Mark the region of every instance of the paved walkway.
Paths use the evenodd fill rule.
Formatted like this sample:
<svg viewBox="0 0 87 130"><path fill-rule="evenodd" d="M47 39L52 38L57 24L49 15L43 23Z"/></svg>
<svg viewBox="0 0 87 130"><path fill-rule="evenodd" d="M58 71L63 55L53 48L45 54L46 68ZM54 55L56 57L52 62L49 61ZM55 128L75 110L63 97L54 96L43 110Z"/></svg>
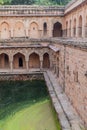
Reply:
<svg viewBox="0 0 87 130"><path fill-rule="evenodd" d="M82 121L72 106L69 101L66 95L63 91L62 89L58 84L58 82L55 75L50 71L46 71L45 73L44 71L44 75L45 79L50 95L52 99L52 102L56 111L58 115L58 118L61 124L62 130L84 130L83 123Z"/></svg>

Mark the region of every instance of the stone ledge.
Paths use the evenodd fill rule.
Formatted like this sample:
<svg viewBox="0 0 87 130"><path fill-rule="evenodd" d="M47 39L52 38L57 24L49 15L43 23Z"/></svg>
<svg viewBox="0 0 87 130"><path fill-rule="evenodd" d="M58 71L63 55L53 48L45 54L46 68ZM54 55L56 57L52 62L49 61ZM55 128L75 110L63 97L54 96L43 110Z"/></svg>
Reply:
<svg viewBox="0 0 87 130"><path fill-rule="evenodd" d="M51 89L51 93L53 88L53 92L54 93L50 94L52 99L53 104L58 115L58 117L60 121L62 128L62 130L82 130L81 128L85 129L82 121L72 106L69 101L67 97L62 91L62 94L60 90L60 93L56 90L60 89L61 91L61 87L59 86L56 78L55 75L53 75L51 71L46 71L48 72L44 74L46 82L48 87L49 92L49 94Z"/></svg>
<svg viewBox="0 0 87 130"><path fill-rule="evenodd" d="M58 45L56 44L60 44L66 46L72 46L81 48L86 49L87 49L87 38L67 38L62 37L58 38L42 38L38 39L24 38L20 38L6 39L0 40L0 48L4 48L17 47L21 47L19 48L25 47L29 47L27 46L32 47L41 47L41 43L42 44L46 43L50 45L54 44ZM14 46L14 43L16 43L18 44ZM42 47L44 47L43 44ZM27 43L25 44L22 43Z"/></svg>

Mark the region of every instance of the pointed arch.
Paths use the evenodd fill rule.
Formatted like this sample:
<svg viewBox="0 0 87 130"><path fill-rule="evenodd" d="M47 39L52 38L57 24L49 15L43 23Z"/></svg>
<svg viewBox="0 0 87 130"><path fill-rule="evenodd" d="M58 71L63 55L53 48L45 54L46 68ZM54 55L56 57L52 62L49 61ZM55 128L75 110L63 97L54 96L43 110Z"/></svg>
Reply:
<svg viewBox="0 0 87 130"><path fill-rule="evenodd" d="M82 37L82 16L80 14L79 19L79 24L78 31L79 37Z"/></svg>
<svg viewBox="0 0 87 130"><path fill-rule="evenodd" d="M1 54L0 55L0 68L4 69L8 69L10 67L9 60L9 56L7 54L3 53Z"/></svg>
<svg viewBox="0 0 87 130"><path fill-rule="evenodd" d="M25 37L25 28L23 22L18 21L18 23L17 21L14 27L14 37Z"/></svg>
<svg viewBox="0 0 87 130"><path fill-rule="evenodd" d="M34 52L35 53L30 54L29 59L29 68L40 68L40 58L38 54Z"/></svg>
<svg viewBox="0 0 87 130"><path fill-rule="evenodd" d="M53 27L53 37L61 37L62 35L62 24L58 22L56 22Z"/></svg>
<svg viewBox="0 0 87 130"><path fill-rule="evenodd" d="M43 35L46 36L47 34L47 24L48 23L44 22L43 27Z"/></svg>
<svg viewBox="0 0 87 130"><path fill-rule="evenodd" d="M75 38L76 34L76 18L74 18L73 25L73 35Z"/></svg>
<svg viewBox="0 0 87 130"><path fill-rule="evenodd" d="M30 25L30 38L39 38L39 31L38 24L36 22L32 22Z"/></svg>
<svg viewBox="0 0 87 130"><path fill-rule="evenodd" d="M50 54L46 53L43 55L43 68L50 68L50 62L49 55Z"/></svg>
<svg viewBox="0 0 87 130"><path fill-rule="evenodd" d="M16 53L13 57L13 68L16 69L22 68L23 70L26 66L25 57L22 53L17 52L19 53Z"/></svg>
<svg viewBox="0 0 87 130"><path fill-rule="evenodd" d="M1 39L9 39L10 37L10 33L9 24L6 22L2 22L0 26L1 34Z"/></svg>

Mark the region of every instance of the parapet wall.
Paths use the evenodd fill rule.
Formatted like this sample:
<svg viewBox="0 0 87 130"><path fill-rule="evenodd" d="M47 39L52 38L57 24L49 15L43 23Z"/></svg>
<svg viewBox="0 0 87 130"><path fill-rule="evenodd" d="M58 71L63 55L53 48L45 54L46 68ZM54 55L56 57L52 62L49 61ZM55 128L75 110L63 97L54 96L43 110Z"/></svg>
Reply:
<svg viewBox="0 0 87 130"><path fill-rule="evenodd" d="M22 16L26 17L27 16L63 16L64 14L64 7L62 6L48 6L50 7L46 6L48 7L44 6L37 6L23 5L14 5L8 6L10 5L6 5L4 6L0 6L0 16Z"/></svg>
<svg viewBox="0 0 87 130"><path fill-rule="evenodd" d="M10 74L0 74L0 81L4 81L8 80L11 81L12 80L13 81L22 80L26 81L24 80L31 80L29 81L36 80L44 80L44 78L43 73L39 72L40 73L35 72L37 73L33 72L35 73L30 73L22 74L18 73L20 74L16 73Z"/></svg>

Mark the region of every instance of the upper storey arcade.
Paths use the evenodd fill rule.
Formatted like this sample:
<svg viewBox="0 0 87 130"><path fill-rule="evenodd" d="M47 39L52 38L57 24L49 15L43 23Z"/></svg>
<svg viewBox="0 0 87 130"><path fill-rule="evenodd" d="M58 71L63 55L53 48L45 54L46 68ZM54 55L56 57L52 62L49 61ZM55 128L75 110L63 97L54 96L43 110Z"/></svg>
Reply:
<svg viewBox="0 0 87 130"><path fill-rule="evenodd" d="M15 5L10 5L12 6L7 5L5 6L0 6L0 39L4 39L19 38L17 37L24 38L33 38L37 39L42 38L57 37L61 37L62 35L62 27L64 11L64 7L62 5L61 7L55 6L48 6L50 7L43 6L39 6Z"/></svg>
<svg viewBox="0 0 87 130"><path fill-rule="evenodd" d="M64 17L64 21L63 34L65 37L69 37L80 38L87 38L87 0L72 0L65 8Z"/></svg>
<svg viewBox="0 0 87 130"><path fill-rule="evenodd" d="M19 38L35 38L35 39L55 37L60 38L58 37L77 38L87 38L87 0L72 0L66 7L60 6L38 6L16 5L12 5L0 6L0 39L4 39Z"/></svg>

